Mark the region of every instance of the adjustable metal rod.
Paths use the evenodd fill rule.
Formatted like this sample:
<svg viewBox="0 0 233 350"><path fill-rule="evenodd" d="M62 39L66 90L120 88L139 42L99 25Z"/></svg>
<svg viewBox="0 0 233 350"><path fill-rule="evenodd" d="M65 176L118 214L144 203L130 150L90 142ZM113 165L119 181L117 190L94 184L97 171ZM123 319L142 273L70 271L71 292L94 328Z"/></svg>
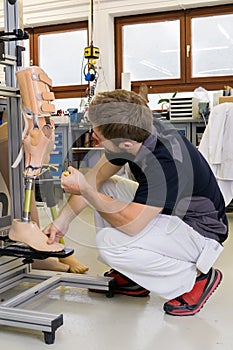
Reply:
<svg viewBox="0 0 233 350"><path fill-rule="evenodd" d="M29 222L30 221L31 205L33 189L33 179L31 178L26 178L25 181L25 196L24 203L23 214L22 221L27 222Z"/></svg>

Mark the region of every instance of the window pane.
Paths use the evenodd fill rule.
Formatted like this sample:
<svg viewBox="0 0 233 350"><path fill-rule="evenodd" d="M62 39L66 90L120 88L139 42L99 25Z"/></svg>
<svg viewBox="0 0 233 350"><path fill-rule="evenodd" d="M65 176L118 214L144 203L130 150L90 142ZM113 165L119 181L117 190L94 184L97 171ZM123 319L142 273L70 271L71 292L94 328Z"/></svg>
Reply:
<svg viewBox="0 0 233 350"><path fill-rule="evenodd" d="M83 80L83 71L82 73L83 65L84 49L87 45L87 30L78 30L70 32L52 34L40 35L39 40L39 57L40 65L52 80L53 82L53 86L61 86L76 85L84 83Z"/></svg>
<svg viewBox="0 0 233 350"><path fill-rule="evenodd" d="M180 23L178 19L173 21L166 21L155 23L151 23L128 25L123 26L123 62L124 72L131 72L131 81L140 80L173 79L180 78Z"/></svg>
<svg viewBox="0 0 233 350"><path fill-rule="evenodd" d="M214 76L233 75L233 45L232 47L233 39L233 14L223 15L198 18L192 18L192 76L196 77Z"/></svg>

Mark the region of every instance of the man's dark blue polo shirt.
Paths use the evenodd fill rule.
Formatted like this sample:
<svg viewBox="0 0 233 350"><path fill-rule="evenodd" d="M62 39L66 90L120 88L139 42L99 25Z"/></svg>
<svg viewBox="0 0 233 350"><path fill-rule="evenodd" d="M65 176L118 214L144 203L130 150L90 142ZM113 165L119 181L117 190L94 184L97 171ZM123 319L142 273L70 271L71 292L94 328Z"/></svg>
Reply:
<svg viewBox="0 0 233 350"><path fill-rule="evenodd" d="M156 121L155 129L151 135L144 141L140 150L136 156L126 153L121 153L117 154L106 152L107 159L113 164L122 166L128 162L131 171L133 176L139 185L134 197L133 201L139 203L163 208L162 214L179 216L185 222L201 234L205 236L216 240L222 242L227 238L228 232L228 225L225 213L225 203L215 178L207 162L201 154L187 139L171 126L167 127L160 121Z"/></svg>

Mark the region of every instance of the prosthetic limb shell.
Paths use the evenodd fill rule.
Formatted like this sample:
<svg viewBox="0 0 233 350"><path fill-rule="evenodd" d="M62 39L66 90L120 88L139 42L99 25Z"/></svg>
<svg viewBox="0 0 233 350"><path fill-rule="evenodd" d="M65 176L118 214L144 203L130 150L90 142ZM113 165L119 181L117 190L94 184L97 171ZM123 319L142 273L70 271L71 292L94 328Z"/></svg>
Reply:
<svg viewBox="0 0 233 350"><path fill-rule="evenodd" d="M40 174L42 165L45 164L49 164L50 154L53 149L54 145L54 134L50 138L46 137L42 130L38 129L32 129L29 134L29 135L25 137L23 141L25 156L25 169L26 167L25 174L27 176L37 176Z"/></svg>
<svg viewBox="0 0 233 350"><path fill-rule="evenodd" d="M55 106L49 102L54 100L54 93L50 92L50 88L52 85L52 81L44 71L40 68L36 66L31 66L33 67L26 68L16 72L16 75L19 87L22 100L22 104L27 114L40 115L49 115L55 112Z"/></svg>
<svg viewBox="0 0 233 350"><path fill-rule="evenodd" d="M25 175L29 177L35 177L40 175L42 164L49 164L50 154L54 146L54 141L55 137L54 130L54 123L50 119L48 123L42 117L50 116L52 112L55 112L55 106L49 102L54 100L54 94L50 90L52 83L51 79L48 76L41 68L35 66L26 68L15 73L17 78L22 100L23 111L27 114L27 119L29 127L27 136L23 140L25 156L25 169L26 167ZM30 120L30 114L32 118Z"/></svg>
<svg viewBox="0 0 233 350"><path fill-rule="evenodd" d="M47 236L41 231L36 223L32 221L28 222L24 222L20 220L16 219L14 219L11 226L9 233L9 238L14 241L19 242L25 243L26 244L32 248L39 251L54 252L58 252L63 250L65 246L61 244L56 242L52 244L47 244Z"/></svg>
<svg viewBox="0 0 233 350"><path fill-rule="evenodd" d="M55 138L54 125L54 121L50 118L49 120L50 124L47 124L44 117L38 117L38 125L39 129L34 129L33 118L27 118L28 125L27 134L24 139L23 142L25 146L26 167L32 163L36 162L37 164L36 166L41 166L44 164L48 164L50 159L50 153L54 148ZM37 152L40 153L41 162L40 160L38 165L38 160L34 162L34 156L39 157L39 154L36 155ZM33 146L38 147L38 152L35 148L33 151ZM32 153L30 153L30 148L32 148Z"/></svg>

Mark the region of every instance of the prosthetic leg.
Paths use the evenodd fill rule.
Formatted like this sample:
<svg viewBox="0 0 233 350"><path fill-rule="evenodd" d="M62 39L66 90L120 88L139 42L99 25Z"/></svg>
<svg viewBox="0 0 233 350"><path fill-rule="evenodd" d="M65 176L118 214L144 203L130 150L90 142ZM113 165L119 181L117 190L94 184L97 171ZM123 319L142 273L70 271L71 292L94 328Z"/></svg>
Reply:
<svg viewBox="0 0 233 350"><path fill-rule="evenodd" d="M25 153L25 196L22 220L14 219L9 232L9 238L14 241L25 243L32 248L39 251L50 252L58 252L64 250L64 245L59 243L47 244L47 236L41 231L36 223L30 220L31 206L33 186L33 180L40 176L43 163L48 163L51 151L54 145L54 128L50 120L50 113L55 112L55 107L49 102L54 99L54 94L50 92L51 81L45 73L38 67L31 67L17 72L16 74L21 94L22 102L22 111L25 119L25 123L29 125L27 135L24 137L23 142Z"/></svg>

